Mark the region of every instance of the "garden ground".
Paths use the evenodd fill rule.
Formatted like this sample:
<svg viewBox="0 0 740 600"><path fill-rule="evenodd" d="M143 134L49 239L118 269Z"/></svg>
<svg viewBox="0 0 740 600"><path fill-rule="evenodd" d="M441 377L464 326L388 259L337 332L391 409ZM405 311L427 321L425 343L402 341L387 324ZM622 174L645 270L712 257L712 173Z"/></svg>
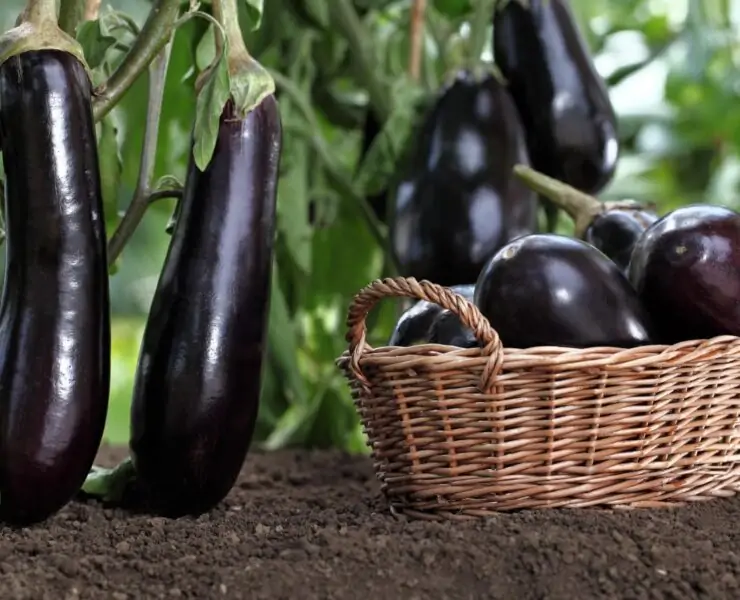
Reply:
<svg viewBox="0 0 740 600"><path fill-rule="evenodd" d="M380 494L368 459L331 452L281 452L273 454L251 453L237 485L225 502L211 513L200 518L173 520L132 515L118 509L105 509L95 502L73 503L45 524L17 532L0 528L0 597L4 600L86 598L113 600L158 598L330 599L380 598L384 600L441 599L501 599L596 600L601 598L740 599L740 499L720 500L669 510L608 511L571 509L503 514L489 520L462 524L411 521L391 516ZM111 465L123 455L121 449L103 449L99 463Z"/></svg>

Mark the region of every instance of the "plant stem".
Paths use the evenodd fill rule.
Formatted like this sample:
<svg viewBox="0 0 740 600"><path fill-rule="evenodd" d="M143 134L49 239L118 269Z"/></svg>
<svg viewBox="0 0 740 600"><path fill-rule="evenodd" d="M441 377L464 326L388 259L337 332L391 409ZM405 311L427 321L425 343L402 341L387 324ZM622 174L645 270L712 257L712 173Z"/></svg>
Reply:
<svg viewBox="0 0 740 600"><path fill-rule="evenodd" d="M41 26L50 23L57 23L57 0L27 0L26 7L22 15L23 21L37 26Z"/></svg>
<svg viewBox="0 0 740 600"><path fill-rule="evenodd" d="M180 12L181 0L158 0L152 8L147 19L141 31L129 52L115 71L101 89L97 90L93 108L95 120L99 121L111 110L137 78L149 65L171 39L174 31L174 26Z"/></svg>
<svg viewBox="0 0 740 600"><path fill-rule="evenodd" d="M98 16L101 4L101 0L87 0L85 9L84 20L94 20L98 18Z"/></svg>
<svg viewBox="0 0 740 600"><path fill-rule="evenodd" d="M598 199L560 181L537 171L523 164L517 164L514 168L514 174L525 183L528 187L551 201L558 207L567 213L575 223L576 236L580 238L596 216L604 211L604 206Z"/></svg>
<svg viewBox="0 0 740 600"><path fill-rule="evenodd" d="M4 32L0 37L0 64L24 52L52 49L74 55L89 73L82 48L75 38L62 30L58 25L57 8L57 0L27 0L24 10L20 13L16 21L16 26Z"/></svg>
<svg viewBox="0 0 740 600"><path fill-rule="evenodd" d="M226 59L229 73L230 97L233 103L236 114L240 118L245 118L248 113L254 109L268 96L273 94L275 90L275 83L267 70L255 59L249 53L244 41L238 17L237 0L212 0L212 12L215 19L222 27L226 40Z"/></svg>
<svg viewBox="0 0 740 600"><path fill-rule="evenodd" d="M238 18L238 10L236 0L213 0L212 5L213 16L221 23L224 28L225 34L228 41L228 59L231 72L237 70L241 64L251 61L251 57L245 45Z"/></svg>
<svg viewBox="0 0 740 600"><path fill-rule="evenodd" d="M487 40L488 29L491 24L494 8L495 0L478 0L470 33L469 55L470 67L475 68L479 62Z"/></svg>
<svg viewBox="0 0 740 600"><path fill-rule="evenodd" d="M128 487L134 480L136 476L135 470L131 458L127 457L123 461L113 468L105 468L93 466L81 488L81 492L90 496L98 498L105 502L120 502Z"/></svg>
<svg viewBox="0 0 740 600"><path fill-rule="evenodd" d="M146 201L148 205L154 204L160 200L165 199L175 199L180 200L183 195L183 190L160 190L162 191L153 192L148 195Z"/></svg>
<svg viewBox="0 0 740 600"><path fill-rule="evenodd" d="M670 48L681 36L680 33L671 36L664 42L654 49L645 59L617 68L612 74L605 78L605 82L608 88L617 86L625 80L648 66L656 60Z"/></svg>
<svg viewBox="0 0 740 600"><path fill-rule="evenodd" d="M59 15L59 25L61 29L70 35L74 36L79 25L84 21L86 9L86 0L61 0Z"/></svg>
<svg viewBox="0 0 740 600"><path fill-rule="evenodd" d="M140 223L150 203L150 189L155 166L161 112L167 73L172 44L171 39L155 58L150 67L149 95L142 152L141 156L138 180L132 201L110 240L108 248L108 257L109 265L113 265Z"/></svg>
<svg viewBox="0 0 740 600"><path fill-rule="evenodd" d="M414 0L411 15L410 38L410 50L408 70L410 78L414 81L418 81L420 75L423 41L424 17L426 6L426 0Z"/></svg>
<svg viewBox="0 0 740 600"><path fill-rule="evenodd" d="M353 5L351 0L329 0L332 19L336 28L347 40L361 83L367 90L372 108L379 122L384 123L388 118L393 108L391 95L388 88L379 76L380 70L376 66L372 50L368 45L369 38Z"/></svg>

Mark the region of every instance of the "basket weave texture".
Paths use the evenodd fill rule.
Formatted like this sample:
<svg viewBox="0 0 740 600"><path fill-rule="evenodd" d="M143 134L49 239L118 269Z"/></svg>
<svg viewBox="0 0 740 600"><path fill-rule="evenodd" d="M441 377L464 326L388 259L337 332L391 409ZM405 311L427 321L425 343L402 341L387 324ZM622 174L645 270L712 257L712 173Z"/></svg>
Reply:
<svg viewBox="0 0 740 600"><path fill-rule="evenodd" d="M734 495L740 487L740 338L733 336L629 349L602 347L579 349L557 347L503 348L498 335L475 306L449 289L412 278L376 280L356 294L348 313L348 350L336 361L346 376L372 452L376 473L392 511L419 518L472 518L514 509L556 507L653 507ZM409 347L371 347L366 340L366 316L376 303L391 296L425 299L457 314L483 344L482 350L429 344Z"/></svg>

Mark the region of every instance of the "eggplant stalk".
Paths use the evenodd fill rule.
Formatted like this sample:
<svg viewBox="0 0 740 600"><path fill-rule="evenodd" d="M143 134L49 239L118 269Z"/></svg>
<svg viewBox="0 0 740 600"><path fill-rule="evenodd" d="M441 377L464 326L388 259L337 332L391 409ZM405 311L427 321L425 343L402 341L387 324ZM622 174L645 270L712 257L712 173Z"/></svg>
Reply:
<svg viewBox="0 0 740 600"><path fill-rule="evenodd" d="M525 183L529 188L547 198L571 217L575 225L574 237L582 238L584 234L596 216L614 209L637 209L646 208L643 204L630 200L624 200L613 202L602 202L596 198L562 182L537 171L526 165L519 164L514 167L514 174Z"/></svg>
<svg viewBox="0 0 740 600"><path fill-rule="evenodd" d="M249 53L243 39L238 19L237 0L213 0L213 16L223 25L226 36L228 69L230 77L230 91L237 117L243 119L252 110L261 104L266 97L275 94L275 83L269 72L256 60Z"/></svg>
<svg viewBox="0 0 740 600"><path fill-rule="evenodd" d="M26 52L42 50L57 50L72 54L85 68L89 76L89 69L81 46L75 39L60 29L57 23L57 13L56 0L28 0L24 9L18 18L17 25L0 36L0 64L15 56Z"/></svg>

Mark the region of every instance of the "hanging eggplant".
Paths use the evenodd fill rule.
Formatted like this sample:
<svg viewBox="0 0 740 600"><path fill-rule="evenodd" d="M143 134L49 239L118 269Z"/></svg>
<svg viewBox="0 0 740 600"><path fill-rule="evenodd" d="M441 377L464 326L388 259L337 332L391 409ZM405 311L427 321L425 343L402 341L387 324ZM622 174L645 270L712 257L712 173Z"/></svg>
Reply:
<svg viewBox="0 0 740 600"><path fill-rule="evenodd" d="M79 490L92 465L102 439L108 408L110 369L110 316L105 225L92 104L92 85L78 44L57 28L55 2L31 2L20 26L6 35L16 42L9 48L0 42L0 134L6 178L5 209L7 260L0 315L0 517L8 523L27 524L43 521L67 504Z"/></svg>
<svg viewBox="0 0 740 600"><path fill-rule="evenodd" d="M515 237L534 232L537 225L537 196L512 174L514 164L528 161L524 134L513 103L501 82L491 73L480 78L463 70L441 91L420 125L414 147L395 192L394 216L391 226L391 241L402 275L429 280L444 286L462 285L476 280L483 265L499 248Z"/></svg>
<svg viewBox="0 0 740 600"><path fill-rule="evenodd" d="M493 20L494 31L493 52L495 62L506 80L525 129L531 167L589 194L596 194L608 184L615 173L619 151L616 116L605 83L596 70L588 46L577 25L568 0L500 0L496 7Z"/></svg>

